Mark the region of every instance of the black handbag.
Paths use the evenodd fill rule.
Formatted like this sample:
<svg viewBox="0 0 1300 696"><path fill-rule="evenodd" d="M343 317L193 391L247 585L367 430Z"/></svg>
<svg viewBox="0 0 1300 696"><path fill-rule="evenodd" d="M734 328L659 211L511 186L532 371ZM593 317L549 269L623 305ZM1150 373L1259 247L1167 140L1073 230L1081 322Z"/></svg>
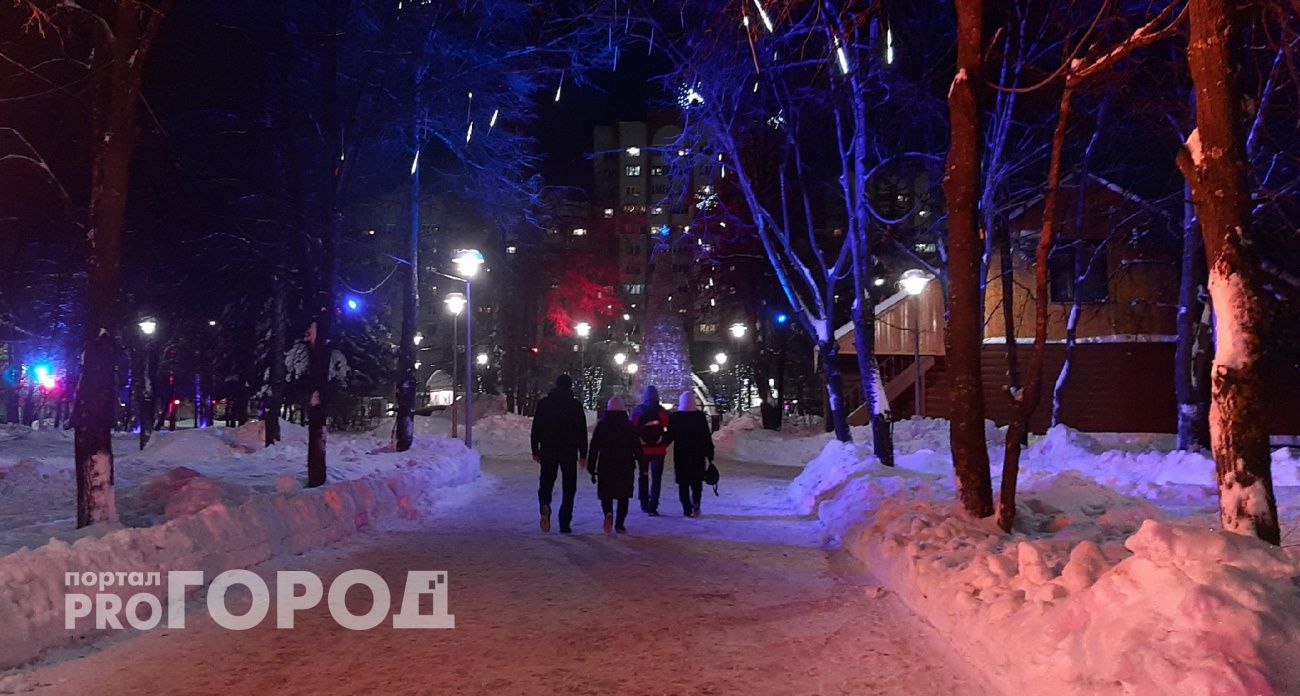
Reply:
<svg viewBox="0 0 1300 696"><path fill-rule="evenodd" d="M703 482L708 485L713 487L714 494L719 496L717 487L720 479L720 472L714 463L711 460L708 466L704 473Z"/></svg>

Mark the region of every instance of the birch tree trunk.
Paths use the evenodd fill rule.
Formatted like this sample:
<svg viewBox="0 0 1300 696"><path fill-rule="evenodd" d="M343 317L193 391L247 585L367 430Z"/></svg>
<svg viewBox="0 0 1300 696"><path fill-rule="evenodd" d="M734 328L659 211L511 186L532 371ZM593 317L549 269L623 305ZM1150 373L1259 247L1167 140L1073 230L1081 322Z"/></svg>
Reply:
<svg viewBox="0 0 1300 696"><path fill-rule="evenodd" d="M980 171L980 121L977 91L982 82L981 67L983 40L983 0L955 0L957 23L957 70L948 97L951 126L951 140L943 185L948 208L949 225L948 262L950 295L946 353L952 382L950 401L950 438L959 498L966 513L974 517L988 517L993 511L991 479L984 430L984 410L980 364L982 342L981 287L980 271L982 252L977 211Z"/></svg>
<svg viewBox="0 0 1300 696"><path fill-rule="evenodd" d="M1275 545L1281 542L1272 482L1262 364L1269 331L1270 313L1256 276L1261 260L1251 244L1243 104L1239 80L1239 24L1234 5L1226 0L1189 0L1188 64L1196 94L1196 126L1179 155L1179 165L1190 186L1203 237L1209 274L1209 291L1216 318L1216 344L1211 379L1210 433L1220 496L1220 518L1225 530L1258 537Z"/></svg>

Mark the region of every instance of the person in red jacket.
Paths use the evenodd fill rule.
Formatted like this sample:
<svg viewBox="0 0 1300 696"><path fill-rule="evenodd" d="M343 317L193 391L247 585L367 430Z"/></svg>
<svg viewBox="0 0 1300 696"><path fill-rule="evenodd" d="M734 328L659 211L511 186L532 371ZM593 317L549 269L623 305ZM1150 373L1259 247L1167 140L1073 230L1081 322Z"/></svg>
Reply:
<svg viewBox="0 0 1300 696"><path fill-rule="evenodd" d="M661 405L659 393L655 385L645 387L641 404L635 408L632 414L632 423L641 440L643 456L639 463L638 494L642 510L652 516L659 516L658 509L664 463L671 440L668 432L669 414Z"/></svg>

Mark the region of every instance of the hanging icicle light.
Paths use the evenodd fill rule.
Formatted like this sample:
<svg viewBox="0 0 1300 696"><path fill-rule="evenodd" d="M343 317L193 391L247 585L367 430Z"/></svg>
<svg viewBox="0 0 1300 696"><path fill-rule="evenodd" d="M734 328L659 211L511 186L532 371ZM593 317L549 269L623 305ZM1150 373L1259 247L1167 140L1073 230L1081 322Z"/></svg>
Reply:
<svg viewBox="0 0 1300 696"><path fill-rule="evenodd" d="M837 60L842 73L848 75L850 68L846 51L838 36L836 36L833 41Z"/></svg>
<svg viewBox="0 0 1300 696"><path fill-rule="evenodd" d="M561 101L563 87L565 74L566 73L562 72L557 88L554 99L557 103Z"/></svg>
<svg viewBox="0 0 1300 696"><path fill-rule="evenodd" d="M474 125L473 121L471 121L468 126L466 138L466 143L468 144L472 138L473 135Z"/></svg>
<svg viewBox="0 0 1300 696"><path fill-rule="evenodd" d="M886 28L886 46L885 59L887 64L891 64L894 60L894 53L892 32L892 28Z"/></svg>
<svg viewBox="0 0 1300 696"><path fill-rule="evenodd" d="M494 128L498 118L499 114L499 109L495 109L493 112L489 122L489 129Z"/></svg>
<svg viewBox="0 0 1300 696"><path fill-rule="evenodd" d="M757 9L760 18L768 32L771 33L775 30L772 22L761 3L761 0L754 0L754 4Z"/></svg>
<svg viewBox="0 0 1300 696"><path fill-rule="evenodd" d="M420 155L420 150L417 149L410 168L410 174L413 175L417 172L418 168L418 164Z"/></svg>

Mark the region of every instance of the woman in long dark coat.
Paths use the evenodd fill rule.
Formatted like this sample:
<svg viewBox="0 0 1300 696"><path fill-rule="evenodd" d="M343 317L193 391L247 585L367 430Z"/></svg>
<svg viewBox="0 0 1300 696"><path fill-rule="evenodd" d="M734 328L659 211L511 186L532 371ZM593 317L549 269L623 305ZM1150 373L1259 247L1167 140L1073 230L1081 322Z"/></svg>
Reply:
<svg viewBox="0 0 1300 696"><path fill-rule="evenodd" d="M685 517L699 517L704 475L708 464L714 457L714 449L709 422L706 414L698 410L694 393L686 391L680 395L678 411L672 414L669 423L669 438L674 444L674 471L679 490L679 495Z"/></svg>
<svg viewBox="0 0 1300 696"><path fill-rule="evenodd" d="M633 496L638 466L643 460L640 438L627 414L623 400L616 396L609 400L604 417L596 425L588 451L587 468L597 484L597 491L604 514L604 531L608 534L614 529L621 533L626 532L625 524L629 500ZM617 502L617 517L613 508Z"/></svg>

